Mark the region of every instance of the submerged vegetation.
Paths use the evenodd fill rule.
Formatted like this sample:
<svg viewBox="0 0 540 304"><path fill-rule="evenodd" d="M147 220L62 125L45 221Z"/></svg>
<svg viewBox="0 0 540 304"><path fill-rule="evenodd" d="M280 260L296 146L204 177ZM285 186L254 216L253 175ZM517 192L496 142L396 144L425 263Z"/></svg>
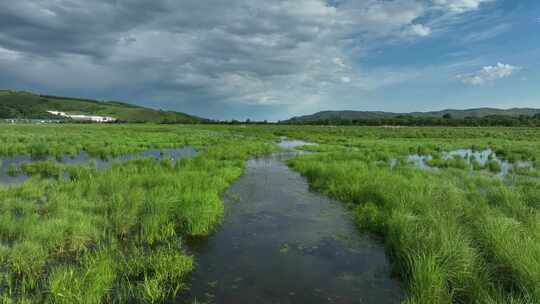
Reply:
<svg viewBox="0 0 540 304"><path fill-rule="evenodd" d="M0 156L30 155L35 162L8 169L10 174L24 173L33 177L19 186L0 186L0 261L3 271L0 280L0 291L3 303L117 303L132 302L157 303L173 299L187 288L185 279L196 265L196 258L186 252L185 240L210 234L220 223L224 210L221 194L241 175L246 159L276 151L275 143L282 135L319 144L303 148L317 152L292 158L288 164L308 178L311 187L344 203L350 208L361 231L380 235L396 276L401 279L407 295L404 303L540 303L540 297L540 155L540 130L532 128L397 128L282 126L253 126L59 125L37 126L13 125L0 128ZM89 165L68 165L49 160L83 152L104 159L151 149L177 148L190 145L199 150L197 156L176 160L141 158L115 164L104 171ZM510 163L529 162L531 167L514 167L507 176L499 175L501 163L492 157L483 163L467 155L444 158L445 152L458 149L492 150L497 157ZM422 170L409 160L411 155L431 155L428 165L438 170ZM279 250L285 254L289 248L285 245Z"/></svg>

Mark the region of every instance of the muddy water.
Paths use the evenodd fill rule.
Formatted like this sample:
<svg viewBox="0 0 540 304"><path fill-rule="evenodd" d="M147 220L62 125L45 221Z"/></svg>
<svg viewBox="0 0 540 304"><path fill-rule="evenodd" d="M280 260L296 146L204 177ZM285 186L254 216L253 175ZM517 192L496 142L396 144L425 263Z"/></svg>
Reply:
<svg viewBox="0 0 540 304"><path fill-rule="evenodd" d="M0 158L0 185L14 185L22 183L30 177L25 174L20 172L12 177L9 173L9 168L12 166L19 168L24 164L40 161L52 161L59 164L72 165L79 165L94 164L98 170L110 168L115 163L124 162L138 158L168 159L173 161L173 162L184 157L196 156L197 152L193 147L187 147L172 149L151 149L138 153L132 153L117 157L104 160L102 159L93 157L84 151L74 156L64 156L59 160L53 157L49 157L42 159L33 159L27 155L20 155L12 157L8 157Z"/></svg>
<svg viewBox="0 0 540 304"><path fill-rule="evenodd" d="M229 189L225 196L226 213L223 224L213 236L190 245L196 259L197 267L190 280L191 289L181 300L187 303L197 302L209 303L399 303L401 294L398 282L391 278L390 267L382 246L368 236L361 236L354 224L351 216L341 204L310 191L305 179L287 167L283 161L295 153L282 153L272 156L248 161L245 174ZM290 148L305 144L298 142L282 142L281 147Z"/></svg>

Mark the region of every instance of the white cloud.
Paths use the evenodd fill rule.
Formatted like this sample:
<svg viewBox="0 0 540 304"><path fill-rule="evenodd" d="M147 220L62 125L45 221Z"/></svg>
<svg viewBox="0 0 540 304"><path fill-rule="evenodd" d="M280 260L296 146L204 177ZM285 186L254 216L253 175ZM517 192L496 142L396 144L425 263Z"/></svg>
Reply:
<svg viewBox="0 0 540 304"><path fill-rule="evenodd" d="M458 79L461 79L463 83L474 85L481 85L501 79L509 77L515 72L521 68L508 64L498 63L494 66L486 66L477 72L472 74L464 75L457 75Z"/></svg>
<svg viewBox="0 0 540 304"><path fill-rule="evenodd" d="M413 24L406 30L405 34L411 36L416 36L425 37L430 35L432 31L431 28L421 24Z"/></svg>
<svg viewBox="0 0 540 304"><path fill-rule="evenodd" d="M494 1L496 0L434 0L434 3L441 8L446 9L452 12L459 13L475 10L479 8L481 4Z"/></svg>
<svg viewBox="0 0 540 304"><path fill-rule="evenodd" d="M508 23L503 23L491 27L491 28L481 31L477 31L465 34L461 38L462 42L466 44L492 39L505 32L509 31L512 25Z"/></svg>
<svg viewBox="0 0 540 304"><path fill-rule="evenodd" d="M338 58L337 57L333 59L333 61L337 66L341 68L345 68L347 67L343 60L344 59Z"/></svg>
<svg viewBox="0 0 540 304"><path fill-rule="evenodd" d="M351 32L365 33L369 36L381 37L382 36L399 36L403 29L413 24L416 19L422 16L426 13L427 9L426 5L420 2L413 0L398 0L390 1L372 0L358 1L348 0L338 7L340 15L339 22L349 26L348 30Z"/></svg>
<svg viewBox="0 0 540 304"><path fill-rule="evenodd" d="M0 46L0 61L3 60L7 61L8 60L12 61L15 60L20 59L21 56L20 55L18 52L7 49Z"/></svg>

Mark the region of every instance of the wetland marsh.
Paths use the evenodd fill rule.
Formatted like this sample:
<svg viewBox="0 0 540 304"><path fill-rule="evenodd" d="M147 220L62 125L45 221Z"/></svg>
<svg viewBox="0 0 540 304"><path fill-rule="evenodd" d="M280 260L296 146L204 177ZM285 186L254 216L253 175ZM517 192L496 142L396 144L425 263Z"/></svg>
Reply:
<svg viewBox="0 0 540 304"><path fill-rule="evenodd" d="M540 171L540 130L532 128L398 128L287 126L165 126L149 125L61 125L47 126L3 125L0 130L0 158L4 160L2 172L7 176L12 163L23 170L25 179L13 184L0 183L0 261L3 271L0 281L2 303L245 303L540 303ZM437 170L422 170L410 155L422 156L425 166Z"/></svg>

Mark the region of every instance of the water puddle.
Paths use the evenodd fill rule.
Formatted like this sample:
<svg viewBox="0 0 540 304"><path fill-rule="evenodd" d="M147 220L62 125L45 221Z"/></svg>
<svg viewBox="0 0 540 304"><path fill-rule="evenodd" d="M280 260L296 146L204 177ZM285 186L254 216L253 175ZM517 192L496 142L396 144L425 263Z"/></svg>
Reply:
<svg viewBox="0 0 540 304"><path fill-rule="evenodd" d="M409 162L413 163L415 166L423 170L437 170L438 168L436 167L432 167L427 164L427 162L432 160L434 158L430 155L420 155L414 154L416 155L410 155L408 158ZM394 165L390 167L395 167L396 163L394 161Z"/></svg>
<svg viewBox="0 0 540 304"><path fill-rule="evenodd" d="M24 164L28 164L40 161L52 161L58 164L71 165L80 165L95 164L97 170L109 169L114 163L125 162L138 158L153 158L157 160L167 159L174 162L184 157L191 157L196 155L197 151L191 147L184 147L176 149L151 149L138 153L132 153L125 155L104 160L104 159L93 157L84 151L75 156L64 156L59 159L53 157L49 157L38 159L34 159L26 155L20 155L12 157L0 158L0 184L9 185L14 185L22 183L27 180L29 176L20 172L19 168ZM12 170L19 170L14 175Z"/></svg>
<svg viewBox="0 0 540 304"><path fill-rule="evenodd" d="M348 211L342 204L310 191L308 184L302 176L288 167L283 161L292 156L290 151L248 161L244 175L231 186L224 197L226 212L223 223L216 233L206 239L188 242L196 258L197 266L190 280L191 289L180 300L190 303L196 300L204 303L400 303L401 293L399 283L391 277L391 269L382 245L366 235L360 235ZM309 143L294 141L280 143L280 147L292 149Z"/></svg>
<svg viewBox="0 0 540 304"><path fill-rule="evenodd" d="M470 149L459 149L455 150L443 152L441 158L444 162L455 160L461 167L460 163L470 172L476 171L487 172L491 172L503 177L507 176L516 170L521 169L533 169L534 167L533 163L529 161L524 161L512 162L498 157L493 150L489 149L478 151ZM440 168L435 165L430 164L430 162L434 161L434 156L430 155L409 155L408 160L417 167L423 170L437 170Z"/></svg>
<svg viewBox="0 0 540 304"><path fill-rule="evenodd" d="M317 145L317 144L304 141L300 140L289 140L285 138L282 138L282 139L277 145L281 148L290 152L299 152L301 151L296 149L302 146Z"/></svg>

